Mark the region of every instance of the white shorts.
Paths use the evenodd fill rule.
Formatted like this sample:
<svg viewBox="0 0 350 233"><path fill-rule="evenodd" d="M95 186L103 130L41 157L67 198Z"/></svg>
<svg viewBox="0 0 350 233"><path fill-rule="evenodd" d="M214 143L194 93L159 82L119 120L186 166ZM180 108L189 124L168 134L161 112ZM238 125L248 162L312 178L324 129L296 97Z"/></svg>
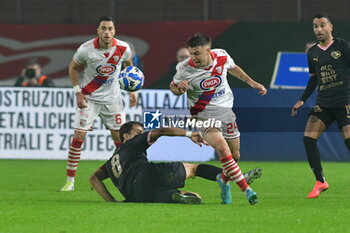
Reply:
<svg viewBox="0 0 350 233"><path fill-rule="evenodd" d="M198 114L198 119L202 120L202 121L210 118L213 119L217 120L221 122L221 127L214 127L215 128L219 129L222 133L225 139L225 140L230 141L240 137L240 133L236 122L236 116L232 109L226 108L219 108L214 111L205 111ZM212 127L202 127L200 130L202 135L204 136L207 132L209 129L214 128Z"/></svg>
<svg viewBox="0 0 350 233"><path fill-rule="evenodd" d="M103 104L91 102L88 102L88 107L84 108L76 108L74 124L73 126L75 129L86 130L84 131L90 130L93 125L95 120L99 116L107 129L114 130L119 130L121 126L126 121L122 103Z"/></svg>

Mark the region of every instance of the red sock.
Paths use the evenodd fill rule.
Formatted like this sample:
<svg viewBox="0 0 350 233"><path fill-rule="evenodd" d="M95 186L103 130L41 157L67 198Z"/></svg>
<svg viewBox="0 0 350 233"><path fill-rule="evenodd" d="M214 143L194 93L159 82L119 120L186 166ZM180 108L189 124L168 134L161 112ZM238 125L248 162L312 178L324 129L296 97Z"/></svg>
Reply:
<svg viewBox="0 0 350 233"><path fill-rule="evenodd" d="M224 182L227 183L230 181L230 177L226 175L226 172L225 174L224 169L221 174L221 177Z"/></svg>
<svg viewBox="0 0 350 233"><path fill-rule="evenodd" d="M229 179L234 181L240 188L243 192L248 186L245 179L238 165L232 157L232 155L229 155L225 157L220 157L220 159L223 169L222 178L224 182L229 176Z"/></svg>
<svg viewBox="0 0 350 233"><path fill-rule="evenodd" d="M83 140L78 140L74 138L73 138L72 142L70 145L67 163L66 172L67 176L74 177L75 177L76 173L76 172L80 158L81 151L81 147L83 143Z"/></svg>

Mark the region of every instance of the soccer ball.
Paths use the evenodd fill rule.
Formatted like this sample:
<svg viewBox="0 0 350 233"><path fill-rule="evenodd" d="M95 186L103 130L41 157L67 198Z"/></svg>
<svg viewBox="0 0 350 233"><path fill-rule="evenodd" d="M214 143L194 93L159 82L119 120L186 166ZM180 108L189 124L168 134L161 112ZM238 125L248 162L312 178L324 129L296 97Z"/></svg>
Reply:
<svg viewBox="0 0 350 233"><path fill-rule="evenodd" d="M144 83L144 75L142 71L138 68L134 66L129 66L121 71L121 72L118 79L121 89L131 92L137 91L137 90L141 89Z"/></svg>

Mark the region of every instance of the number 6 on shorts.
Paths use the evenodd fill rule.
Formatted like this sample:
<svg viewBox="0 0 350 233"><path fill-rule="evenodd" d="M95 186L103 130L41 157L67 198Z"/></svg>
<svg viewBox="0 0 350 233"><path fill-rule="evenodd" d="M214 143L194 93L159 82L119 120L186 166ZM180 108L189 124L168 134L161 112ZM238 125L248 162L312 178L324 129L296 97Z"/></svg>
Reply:
<svg viewBox="0 0 350 233"><path fill-rule="evenodd" d="M121 113L120 115L119 113L115 115L116 123L117 124L119 125L123 123L123 119Z"/></svg>

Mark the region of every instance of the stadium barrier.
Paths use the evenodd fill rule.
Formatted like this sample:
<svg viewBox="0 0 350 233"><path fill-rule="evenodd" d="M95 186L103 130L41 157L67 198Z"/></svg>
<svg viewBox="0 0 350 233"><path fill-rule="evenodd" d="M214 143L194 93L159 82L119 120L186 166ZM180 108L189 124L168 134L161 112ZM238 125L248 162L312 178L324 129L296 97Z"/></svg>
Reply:
<svg viewBox="0 0 350 233"><path fill-rule="evenodd" d="M0 158L27 159L66 159L73 132L72 126L74 121L75 101L75 96L72 88L18 88L14 87L8 88L4 87L0 89ZM205 147L201 148L194 144L187 138L178 138L165 137L160 139L156 144L152 145L148 151L149 160L166 161L180 160L189 161L206 161L212 159L214 152L210 147ZM167 90L145 90L138 93L138 105L130 109L128 95L125 91L122 94L126 115L127 121L142 121L142 115L143 109L157 109L171 111L182 111L187 108L186 96L178 97L172 94ZM88 133L85 142L83 146L82 159L97 160L104 160L109 158L112 154L115 148L114 144L109 132L104 126L98 118L94 125L94 130Z"/></svg>
<svg viewBox="0 0 350 233"><path fill-rule="evenodd" d="M2 87L0 91L0 158L27 159L66 159L68 148L73 132L72 126L74 118L75 97L71 88L8 88ZM241 134L241 152L243 160L266 161L298 161L306 159L302 139L308 113L314 102L315 96L310 99L294 118L290 117L290 110L301 94L303 90L276 90L270 89L266 96L261 97L255 89L233 89L235 97L234 109ZM144 89L138 93L138 105L134 108L130 108L127 93L122 94L128 120L143 121L143 112L158 110L163 113L182 114L187 114L187 104L185 96L175 96L167 90L150 90ZM164 161L172 161L176 160L189 161L207 161L214 157L214 150L208 146L199 147L186 138L163 137L148 149L149 160ZM109 133L98 118L94 126L94 130L87 135L81 159L91 159L104 160L110 157L114 150L114 145ZM324 160L333 161L349 161L349 154L339 133L336 125L332 125L328 131L319 139L320 152Z"/></svg>

